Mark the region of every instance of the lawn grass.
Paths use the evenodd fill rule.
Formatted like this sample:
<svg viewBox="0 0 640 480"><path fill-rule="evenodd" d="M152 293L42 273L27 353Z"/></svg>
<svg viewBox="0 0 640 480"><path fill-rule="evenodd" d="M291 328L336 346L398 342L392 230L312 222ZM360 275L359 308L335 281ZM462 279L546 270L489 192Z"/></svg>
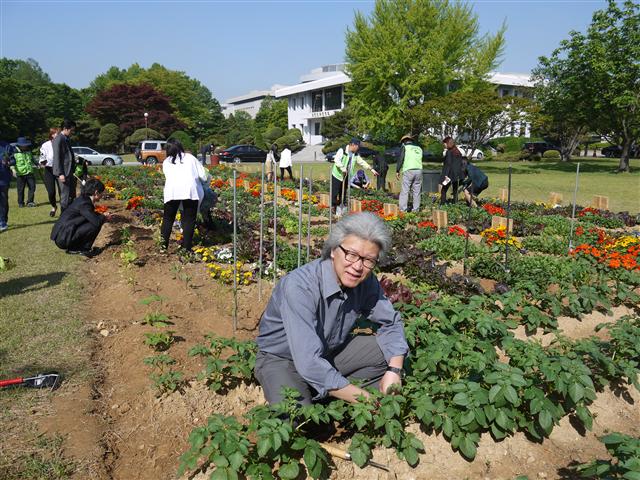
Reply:
<svg viewBox="0 0 640 480"><path fill-rule="evenodd" d="M620 160L614 159L584 157L579 159L580 167L579 185L576 204L587 206L591 204L594 195L609 196L610 211L628 211L634 214L640 213L640 169L637 165L637 161L632 161L632 173L615 173ZM534 162L512 162L512 201L541 202L548 202L550 192L563 194L563 204L568 205L572 203L576 179L576 169L577 161L565 163L550 159ZM500 189L507 188L509 163L495 160L477 162L478 167L489 176L489 187L480 197L487 199L499 197ZM331 164L325 161L304 163L304 176L308 177L312 173L314 179L322 178L327 179L330 172ZM260 172L260 163L247 163L240 166L243 172ZM425 163L424 169L440 171L441 163ZM391 164L386 181L395 180L395 164ZM298 178L300 163L294 162L293 169L294 177Z"/></svg>
<svg viewBox="0 0 640 480"><path fill-rule="evenodd" d="M57 248L49 238L54 220L48 214L50 208L46 201L46 192L42 184L38 184L36 190L36 208L17 208L15 188L10 189L9 230L0 234L0 256L11 259L16 265L13 269L0 273L0 379L27 376L53 370L60 372L67 383L85 380L90 372L89 359L89 339L83 319L81 302L82 288L77 278L78 267L85 258L69 255ZM15 388L0 390L0 422L9 428L0 428L0 478L67 478L68 464L61 458L59 441L43 441L43 437L39 437L35 423L29 418L32 411L45 409L51 395L48 391Z"/></svg>

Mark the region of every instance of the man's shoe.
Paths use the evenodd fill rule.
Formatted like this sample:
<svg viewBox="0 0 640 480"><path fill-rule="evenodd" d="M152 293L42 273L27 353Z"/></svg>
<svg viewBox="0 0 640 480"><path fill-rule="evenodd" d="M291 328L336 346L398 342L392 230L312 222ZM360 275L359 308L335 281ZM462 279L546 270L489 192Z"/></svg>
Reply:
<svg viewBox="0 0 640 480"><path fill-rule="evenodd" d="M54 207L50 210L49 215L51 217L55 217L56 211L57 211L57 207Z"/></svg>
<svg viewBox="0 0 640 480"><path fill-rule="evenodd" d="M67 250L66 252L67 254L84 256L90 258L94 255L93 254L91 250Z"/></svg>
<svg viewBox="0 0 640 480"><path fill-rule="evenodd" d="M8 225L5 224L1 224L3 225L0 225L0 232L3 232L9 229Z"/></svg>
<svg viewBox="0 0 640 480"><path fill-rule="evenodd" d="M27 207L36 207L36 204L33 202L29 202L28 204L27 202Z"/></svg>
<svg viewBox="0 0 640 480"><path fill-rule="evenodd" d="M19 209L20 208L24 208L25 205L23 204L18 204Z"/></svg>

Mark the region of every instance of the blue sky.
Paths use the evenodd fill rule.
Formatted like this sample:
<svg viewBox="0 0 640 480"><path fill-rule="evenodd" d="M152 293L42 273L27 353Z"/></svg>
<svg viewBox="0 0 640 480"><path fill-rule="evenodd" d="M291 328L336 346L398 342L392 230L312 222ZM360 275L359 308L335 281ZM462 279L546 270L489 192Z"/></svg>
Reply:
<svg viewBox="0 0 640 480"><path fill-rule="evenodd" d="M0 56L11 58L34 58L55 82L65 83L76 88L84 88L98 75L113 65L123 69L135 62L146 68L156 61L168 68L183 71L202 82L220 102L255 89L265 89L274 84L297 84L300 75L318 66L342 61L344 57L344 32L352 24L354 11L371 12L374 1L223 1L201 0L194 1L88 0L67 1L43 0L0 0ZM469 2L478 15L482 32L495 32L503 22L507 21L506 48L499 71L527 73L535 66L540 55L548 55L571 30L585 31L594 11L605 7L605 0L506 1L487 0Z"/></svg>

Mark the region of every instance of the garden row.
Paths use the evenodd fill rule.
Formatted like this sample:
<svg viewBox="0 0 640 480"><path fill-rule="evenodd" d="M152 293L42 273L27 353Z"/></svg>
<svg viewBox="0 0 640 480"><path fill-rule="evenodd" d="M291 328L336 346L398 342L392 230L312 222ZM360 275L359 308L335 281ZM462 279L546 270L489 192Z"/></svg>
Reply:
<svg viewBox="0 0 640 480"><path fill-rule="evenodd" d="M395 233L393 251L378 265L382 285L388 297L402 313L412 354L405 383L398 395L377 396L352 406L341 401L301 408L296 405L294 392L279 407L255 407L243 419L214 415L190 436L191 449L182 457L181 472L215 465L214 478L234 478L241 474L256 478L296 478L304 467L313 478L325 477L329 463L322 446L305 435L309 426L336 423L352 436L349 452L357 465L364 466L377 445L395 448L399 457L416 466L423 444L405 427L416 422L424 431L442 434L466 459L474 459L481 435L488 434L498 441L520 430L535 440L547 437L562 418L568 415L588 429L593 425L590 404L605 387L640 389L640 319L635 310L640 302L640 240L628 231L637 219L627 215L580 207L577 220L571 221L569 209L515 203L509 207L514 228L491 228L492 216L506 214L505 206L496 201L474 210L460 205L445 205L450 226L440 229L433 221L434 202L417 214L384 215L383 203L395 200L385 193L352 194L362 198L362 209L379 213ZM236 181L238 236L239 283L250 283L269 269L273 248L273 188L265 187L265 204L261 207L261 181L242 174ZM300 233L314 238L308 258L318 258L322 239L328 231L328 208L318 201L325 186L319 181L303 199L303 212L311 212L308 221L299 222L296 185L283 183L278 200L276 238L280 275L298 266L300 256L294 245ZM212 186L219 195L219 204L213 209L214 228L199 227L197 255L214 278L232 283L231 225L233 207L232 170L220 167L212 169ZM202 375L213 390L223 392L243 382L254 382L255 343L211 337L207 345L193 347L191 354L205 357L206 367ZM157 170L145 168L125 173L116 169L105 170L103 177L109 193L124 201L141 223L157 224L160 218L162 176ZM584 339L567 339L557 329L558 316L578 318L595 310L606 312L622 304L635 312L599 327L600 334ZM181 373L171 370L172 359L163 353L147 360L157 370L153 378L161 393L177 391L185 385ZM545 346L535 339L519 340L513 333L520 324L532 335L541 329L555 338ZM635 445L633 439L616 437L615 446ZM604 466L600 464L584 467L585 473ZM261 222L266 233L260 242ZM265 265L256 265L261 253Z"/></svg>

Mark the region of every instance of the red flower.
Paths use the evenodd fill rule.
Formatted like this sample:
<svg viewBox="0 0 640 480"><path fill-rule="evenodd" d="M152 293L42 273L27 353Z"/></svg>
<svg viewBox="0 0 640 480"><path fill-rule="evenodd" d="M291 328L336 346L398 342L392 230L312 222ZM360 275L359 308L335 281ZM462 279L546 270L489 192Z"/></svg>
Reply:
<svg viewBox="0 0 640 480"><path fill-rule="evenodd" d="M491 215L497 215L502 216L506 215L506 211L501 207L497 205L491 203L483 204L483 208Z"/></svg>
<svg viewBox="0 0 640 480"><path fill-rule="evenodd" d="M431 221L421 221L423 222L419 222L417 225L418 228L430 228L434 230L437 230L437 226Z"/></svg>
<svg viewBox="0 0 640 480"><path fill-rule="evenodd" d="M448 234L452 235L456 235L464 237L468 237L468 233L461 227L457 225L448 228Z"/></svg>

